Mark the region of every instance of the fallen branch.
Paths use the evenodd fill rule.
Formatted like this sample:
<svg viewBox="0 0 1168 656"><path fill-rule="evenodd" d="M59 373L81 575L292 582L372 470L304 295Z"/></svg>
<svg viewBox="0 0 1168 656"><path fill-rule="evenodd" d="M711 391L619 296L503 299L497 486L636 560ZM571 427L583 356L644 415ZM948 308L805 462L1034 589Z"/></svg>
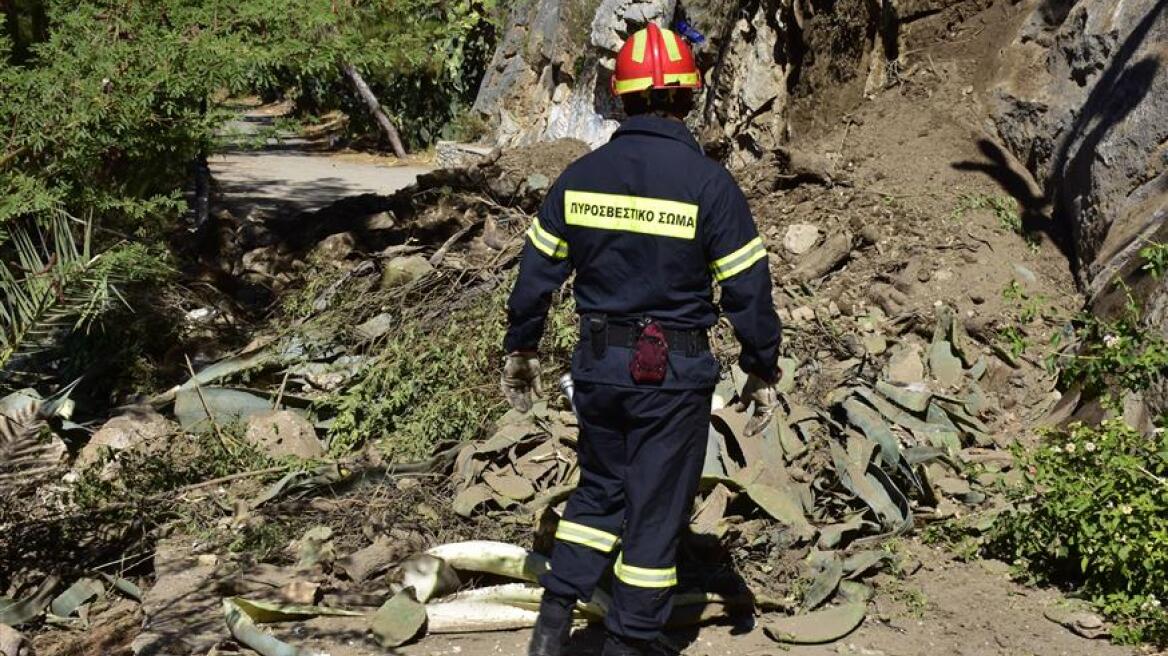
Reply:
<svg viewBox="0 0 1168 656"><path fill-rule="evenodd" d="M389 142L396 157L405 158L407 154L397 129L381 107L379 100L354 66L343 62L340 67L355 89L357 93L364 102L368 110Z"/></svg>

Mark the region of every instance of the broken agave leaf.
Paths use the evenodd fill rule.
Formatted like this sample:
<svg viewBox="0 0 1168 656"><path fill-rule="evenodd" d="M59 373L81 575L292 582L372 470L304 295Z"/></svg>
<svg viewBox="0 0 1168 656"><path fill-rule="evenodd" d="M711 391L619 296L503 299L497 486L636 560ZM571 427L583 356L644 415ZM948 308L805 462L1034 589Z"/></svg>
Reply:
<svg viewBox="0 0 1168 656"><path fill-rule="evenodd" d="M866 584L849 580L845 580L840 582L839 591L839 597L842 602L850 604L867 604L874 595L874 591L872 587Z"/></svg>
<svg viewBox="0 0 1168 656"><path fill-rule="evenodd" d="M845 522L819 527L820 535L817 545L820 549L825 550L833 549L839 546L847 534L856 532L862 529L863 525L863 513L854 513Z"/></svg>
<svg viewBox="0 0 1168 656"><path fill-rule="evenodd" d="M537 611L491 601L478 601L456 600L428 604L425 608L427 617L427 630L429 634L445 634L526 629L534 626L538 615Z"/></svg>
<svg viewBox="0 0 1168 656"><path fill-rule="evenodd" d="M246 599L239 597L233 597L232 602L250 617L255 623L259 624L306 620L320 616L361 617L364 613L342 609L310 605L284 605L268 602Z"/></svg>
<svg viewBox="0 0 1168 656"><path fill-rule="evenodd" d="M468 541L441 545L428 550L426 554L440 559L457 571L466 571L495 574L500 576L533 582L537 581L539 576L550 570L550 564L547 558L541 554L531 552L518 546L500 542L488 541Z"/></svg>
<svg viewBox="0 0 1168 656"><path fill-rule="evenodd" d="M860 626L865 616L867 607L867 603L850 603L805 614L782 618L773 621L764 627L765 635L778 642L797 644L819 644L836 641L844 637Z"/></svg>
<svg viewBox="0 0 1168 656"><path fill-rule="evenodd" d="M227 625L232 636L239 642L264 656L319 656L312 652L300 649L279 640L268 633L258 628L250 616L237 603L235 598L224 598L222 603Z"/></svg>
<svg viewBox="0 0 1168 656"><path fill-rule="evenodd" d="M31 597L20 601L0 598L0 624L16 627L28 622L38 617L48 606L53 597L53 593L60 581L59 577L52 575L45 579Z"/></svg>
<svg viewBox="0 0 1168 656"><path fill-rule="evenodd" d="M536 491L530 482L525 479L513 474L500 474L493 472L486 472L483 476L484 482L497 493L511 500L518 502L524 502L535 496Z"/></svg>
<svg viewBox="0 0 1168 656"><path fill-rule="evenodd" d="M925 386L899 386L880 379L875 385L875 390L900 406L910 411L920 413L926 411L929 401L933 395Z"/></svg>
<svg viewBox="0 0 1168 656"><path fill-rule="evenodd" d="M763 483L753 483L744 487L745 492L760 508L774 519L795 530L798 535L803 538L809 538L814 535L815 529L808 521L803 512L802 504L797 493L788 487L780 489Z"/></svg>
<svg viewBox="0 0 1168 656"><path fill-rule="evenodd" d="M414 598L414 590L407 587L396 594L382 605L370 619L370 630L374 635L379 645L385 648L394 648L409 642L423 632L427 622L427 611L425 606Z"/></svg>
<svg viewBox="0 0 1168 656"><path fill-rule="evenodd" d="M843 561L843 569L848 579L855 579L865 574L888 558L888 553L882 550L873 549L857 552L850 555Z"/></svg>
<svg viewBox="0 0 1168 656"><path fill-rule="evenodd" d="M794 391L795 385L795 377L798 366L797 361L791 358L783 357L778 358L778 367L780 371L780 379L776 386L777 391L782 394L789 394Z"/></svg>
<svg viewBox="0 0 1168 656"><path fill-rule="evenodd" d="M102 573L101 575L112 587L131 599L140 602L142 601L142 592L141 588L132 582L126 579Z"/></svg>
<svg viewBox="0 0 1168 656"><path fill-rule="evenodd" d="M836 552L815 551L808 558L813 569L813 575L812 582L804 595L802 606L804 610L812 610L818 607L828 600L835 592L843 576L844 570L844 564Z"/></svg>
<svg viewBox="0 0 1168 656"><path fill-rule="evenodd" d="M175 397L174 414L183 430L194 432L204 432L213 430L213 425L208 416L207 410L209 409L213 420L220 425L245 420L249 417L273 410L273 404L271 400L241 390L221 387L201 387L179 390Z"/></svg>
<svg viewBox="0 0 1168 656"><path fill-rule="evenodd" d="M691 533L720 536L723 531L719 531L719 525L726 512L727 507L732 495L724 485L719 484L710 492L694 512L690 527Z"/></svg>
<svg viewBox="0 0 1168 656"><path fill-rule="evenodd" d="M895 489L883 471L874 466L865 466L851 460L841 447L833 441L831 448L836 471L842 485L857 497L875 513L885 531L898 532L911 525L911 516L906 515L890 495L891 491L885 488L885 481Z"/></svg>
<svg viewBox="0 0 1168 656"><path fill-rule="evenodd" d="M77 581L53 600L50 605L50 611L53 615L63 618L67 618L73 616L81 606L90 602L104 594L105 588L101 582L92 578L82 578Z"/></svg>
<svg viewBox="0 0 1168 656"><path fill-rule="evenodd" d="M463 490L456 495L452 503L452 507L455 513L464 518L470 518L479 507L485 503L493 499L493 495L490 489L486 485L478 484Z"/></svg>
<svg viewBox="0 0 1168 656"><path fill-rule="evenodd" d="M251 501L251 507L256 508L280 498L285 497L302 496L315 490L321 489L341 482L348 478L352 472L347 468L337 463L330 463L312 468L308 470L300 470L289 473L271 485L262 493Z"/></svg>
<svg viewBox="0 0 1168 656"><path fill-rule="evenodd" d="M331 562L335 556L331 540L333 533L332 529L327 526L320 525L308 529L297 543L298 569L307 569L323 562Z"/></svg>
<svg viewBox="0 0 1168 656"><path fill-rule="evenodd" d="M931 344L928 354L929 367L932 377L945 387L955 387L959 385L963 377L964 373L961 362L953 353L949 340L942 340Z"/></svg>
<svg viewBox="0 0 1168 656"><path fill-rule="evenodd" d="M414 598L420 602L425 603L432 599L443 596L457 590L461 583L457 572L443 559L427 554L416 554L403 562L400 567L403 587L414 589Z"/></svg>
<svg viewBox="0 0 1168 656"><path fill-rule="evenodd" d="M723 455L726 451L725 438L722 437L721 433L711 426L708 431L705 459L702 472L702 476L712 476L723 477L729 474Z"/></svg>
<svg viewBox="0 0 1168 656"><path fill-rule="evenodd" d="M888 467L895 469L901 460L899 441L886 424L881 419L878 413L855 398L851 398L844 402L843 407L851 423L862 430L865 436L879 444L881 457Z"/></svg>

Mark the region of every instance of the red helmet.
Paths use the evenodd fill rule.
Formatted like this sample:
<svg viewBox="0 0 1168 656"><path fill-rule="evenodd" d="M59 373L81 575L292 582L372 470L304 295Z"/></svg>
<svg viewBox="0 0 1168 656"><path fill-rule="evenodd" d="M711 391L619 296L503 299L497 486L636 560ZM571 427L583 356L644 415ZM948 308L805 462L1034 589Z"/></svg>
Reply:
<svg viewBox="0 0 1168 656"><path fill-rule="evenodd" d="M650 23L647 27L634 33L623 45L617 56L615 70L611 84L613 93L619 95L653 89L687 88L696 89L701 88L701 78L689 46L675 33Z"/></svg>

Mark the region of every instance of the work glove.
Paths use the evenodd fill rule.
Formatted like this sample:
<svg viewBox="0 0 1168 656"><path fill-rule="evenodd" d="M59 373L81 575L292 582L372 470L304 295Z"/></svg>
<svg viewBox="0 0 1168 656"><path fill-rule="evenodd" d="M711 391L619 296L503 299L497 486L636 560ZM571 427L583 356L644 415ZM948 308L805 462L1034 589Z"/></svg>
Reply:
<svg viewBox="0 0 1168 656"><path fill-rule="evenodd" d="M537 354L533 352L515 352L505 356L501 384L502 391L512 407L521 412L528 412L532 407L532 391L537 396L543 395L542 385L540 379L540 364Z"/></svg>
<svg viewBox="0 0 1168 656"><path fill-rule="evenodd" d="M754 407L753 415L746 427L745 431L747 436L754 436L764 431L770 422L779 405L779 396L775 385L767 382L753 374L749 374L734 409L739 412L746 412L752 403Z"/></svg>

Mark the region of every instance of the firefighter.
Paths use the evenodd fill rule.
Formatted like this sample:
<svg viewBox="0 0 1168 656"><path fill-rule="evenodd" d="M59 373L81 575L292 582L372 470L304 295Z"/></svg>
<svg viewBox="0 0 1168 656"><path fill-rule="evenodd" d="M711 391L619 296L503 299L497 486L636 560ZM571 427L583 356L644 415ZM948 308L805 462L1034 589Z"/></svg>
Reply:
<svg viewBox="0 0 1168 656"><path fill-rule="evenodd" d="M509 301L502 388L512 406L526 412L540 391L538 347L552 295L572 273L581 329L571 368L581 437L577 448L581 477L558 526L550 572L540 579L545 590L528 655L559 656L567 640L574 604L588 601L611 564L611 603L605 622L604 656L650 654L670 613L672 588L678 583L675 559L681 530L686 526L704 460L713 390L720 370L709 348L708 331L719 318L711 283L721 285L720 309L729 319L742 346L739 364L749 377L740 396L742 410L755 406L748 432L760 432L778 403L775 388L780 327L773 305L766 251L739 186L721 165L705 156L682 120L691 111L701 79L688 45L673 32L651 24L632 35L619 52L611 85L629 115L608 143L570 165L556 181L528 231L518 278Z"/></svg>

